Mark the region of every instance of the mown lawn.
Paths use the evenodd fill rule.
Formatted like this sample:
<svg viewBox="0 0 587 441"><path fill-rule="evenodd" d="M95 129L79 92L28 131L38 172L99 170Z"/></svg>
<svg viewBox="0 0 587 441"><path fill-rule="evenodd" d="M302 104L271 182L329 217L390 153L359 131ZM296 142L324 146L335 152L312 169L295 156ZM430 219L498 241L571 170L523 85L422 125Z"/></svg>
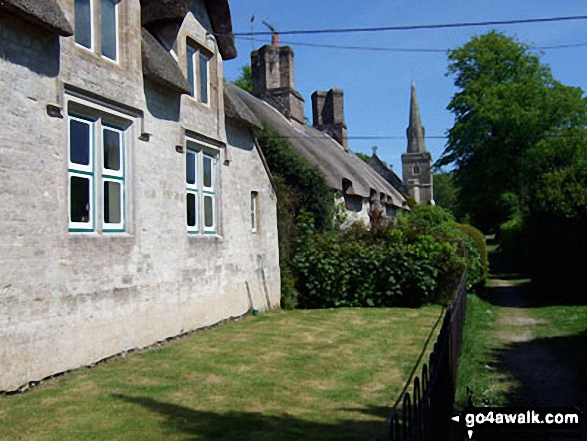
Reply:
<svg viewBox="0 0 587 441"><path fill-rule="evenodd" d="M23 394L0 397L0 439L5 440L256 440L370 440L376 437L385 438L389 407L397 397L440 311L439 307L430 306L417 309L389 309L385 308L283 311L245 319L196 333L159 348L137 353L47 381Z"/></svg>

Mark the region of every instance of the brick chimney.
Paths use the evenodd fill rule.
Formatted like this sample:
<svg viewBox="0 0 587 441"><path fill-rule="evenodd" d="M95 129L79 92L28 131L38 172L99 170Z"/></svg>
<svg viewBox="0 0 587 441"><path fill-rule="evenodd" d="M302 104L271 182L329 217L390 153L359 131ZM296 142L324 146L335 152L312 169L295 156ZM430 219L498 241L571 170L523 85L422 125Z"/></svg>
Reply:
<svg viewBox="0 0 587 441"><path fill-rule="evenodd" d="M312 94L313 126L318 129L327 133L346 149L348 148L347 129L344 119L344 92L340 89L333 88L327 92L321 91L317 91Z"/></svg>
<svg viewBox="0 0 587 441"><path fill-rule="evenodd" d="M294 57L293 50L287 46L279 46L278 36L275 32L272 38L273 45L266 45L251 53L251 62L253 81L253 94L259 98L269 103L289 119L293 119L303 124L304 120L303 98L294 88Z"/></svg>

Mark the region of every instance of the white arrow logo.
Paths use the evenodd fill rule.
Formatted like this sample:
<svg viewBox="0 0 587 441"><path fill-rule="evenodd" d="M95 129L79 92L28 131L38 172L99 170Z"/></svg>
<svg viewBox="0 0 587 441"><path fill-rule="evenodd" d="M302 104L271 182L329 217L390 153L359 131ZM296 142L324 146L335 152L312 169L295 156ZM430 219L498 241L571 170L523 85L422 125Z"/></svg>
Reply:
<svg viewBox="0 0 587 441"><path fill-rule="evenodd" d="M472 439L473 431L474 430L468 430L468 435L470 440Z"/></svg>
<svg viewBox="0 0 587 441"><path fill-rule="evenodd" d="M456 422L458 423L460 419L460 416L458 415L451 418L451 419Z"/></svg>

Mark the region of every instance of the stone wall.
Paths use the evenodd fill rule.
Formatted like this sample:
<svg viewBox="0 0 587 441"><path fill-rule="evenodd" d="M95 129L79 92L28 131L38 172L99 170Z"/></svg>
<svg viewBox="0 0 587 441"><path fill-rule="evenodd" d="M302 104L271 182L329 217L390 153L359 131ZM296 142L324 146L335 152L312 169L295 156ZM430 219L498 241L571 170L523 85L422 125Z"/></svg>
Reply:
<svg viewBox="0 0 587 441"><path fill-rule="evenodd" d="M428 204L434 204L433 200L432 171L431 156L429 152L423 152L419 153L406 153L402 154L402 174L404 178L404 184L408 193L417 203Z"/></svg>
<svg viewBox="0 0 587 441"><path fill-rule="evenodd" d="M75 44L73 37L61 38L37 29L13 17L0 16L0 93L4 96L0 124L0 150L1 154L0 201L0 390L13 390L28 382L91 363L126 350L147 346L157 341L245 313L252 305L260 310L279 305L280 289L275 199L270 180L248 131L231 127L227 138L222 101L222 59L215 54L213 93L209 107L144 82L141 69L139 1L127 1L121 15L122 43L119 65ZM125 194L126 228L123 233L89 232L70 232L68 225L68 157L67 152L68 112L87 109L123 122L125 145ZM215 234L188 234L186 227L186 195L185 152L190 138L216 152L216 176L217 230ZM187 35L214 50L214 44L190 12L181 27L176 48L180 66L186 72L182 45ZM250 228L250 192L259 193L259 231L254 235ZM65 8L66 15L72 19L72 11ZM96 202L102 196L96 188Z"/></svg>

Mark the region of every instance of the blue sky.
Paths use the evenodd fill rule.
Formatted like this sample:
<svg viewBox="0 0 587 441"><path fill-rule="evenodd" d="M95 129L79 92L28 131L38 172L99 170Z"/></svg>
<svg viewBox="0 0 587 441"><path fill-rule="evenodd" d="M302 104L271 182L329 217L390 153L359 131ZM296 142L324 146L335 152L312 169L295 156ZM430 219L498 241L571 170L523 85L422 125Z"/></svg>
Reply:
<svg viewBox="0 0 587 441"><path fill-rule="evenodd" d="M303 46L295 43L304 43L394 48L437 49L445 50L463 45L473 37L495 29L536 47L573 44L586 44L581 47L543 50L541 57L543 63L550 65L555 78L565 84L587 89L587 20L552 23L508 25L490 27L346 34L281 36L282 45L287 44L293 48L295 55L295 87L305 98L305 114L311 119L311 94L316 90L327 90L335 86L345 91L345 116L349 137L349 145L353 151L371 154L371 147L377 144L379 156L390 164L401 176L401 155L406 149L405 131L408 123L410 84L415 81L422 120L426 130L428 148L435 161L444 150L446 133L453 123L453 115L445 109L455 91L452 78L445 75L448 63L446 53L415 53L333 49ZM366 0L361 2L346 0L306 0L286 1L264 0L230 0L234 32L249 32L251 28L250 18L254 15L253 31L267 31L261 20L267 21L279 31L310 29L387 26L510 20L562 16L587 15L587 0L417 0L412 2L395 0ZM250 64L250 51L270 42L270 36L256 36L256 43L244 38L237 38L238 57L224 64L225 77L232 80L239 76L241 65ZM381 136L387 139L368 140L359 139L366 136Z"/></svg>

